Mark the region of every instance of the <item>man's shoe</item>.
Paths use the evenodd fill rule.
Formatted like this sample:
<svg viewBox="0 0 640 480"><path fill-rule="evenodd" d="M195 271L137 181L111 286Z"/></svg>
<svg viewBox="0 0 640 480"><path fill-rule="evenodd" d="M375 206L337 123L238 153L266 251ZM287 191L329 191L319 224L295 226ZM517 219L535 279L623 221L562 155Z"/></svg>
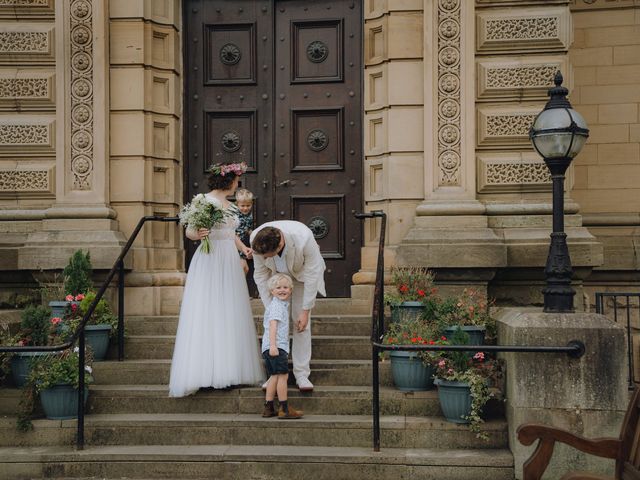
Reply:
<svg viewBox="0 0 640 480"><path fill-rule="evenodd" d="M308 378L305 377L301 377L297 379L297 384L300 392L312 392L314 388L314 385L310 382Z"/></svg>
<svg viewBox="0 0 640 480"><path fill-rule="evenodd" d="M294 409L295 408L289 407L288 408L288 413L285 413L285 412L282 407L280 407L277 416L278 414L278 419L298 419L303 417L303 411Z"/></svg>
<svg viewBox="0 0 640 480"><path fill-rule="evenodd" d="M268 407L270 406L265 405L262 415L263 418L269 418L274 417L278 415L273 407Z"/></svg>

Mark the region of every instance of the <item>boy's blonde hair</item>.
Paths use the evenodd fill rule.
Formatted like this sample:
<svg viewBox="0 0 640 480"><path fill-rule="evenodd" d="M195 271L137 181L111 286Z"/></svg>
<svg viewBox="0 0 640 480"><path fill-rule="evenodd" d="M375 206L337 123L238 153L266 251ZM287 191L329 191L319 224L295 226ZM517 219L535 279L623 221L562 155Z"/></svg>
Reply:
<svg viewBox="0 0 640 480"><path fill-rule="evenodd" d="M272 276L268 280L267 284L269 291L274 290L283 279L292 290L293 288L293 282L290 276L286 274L282 273L277 273Z"/></svg>
<svg viewBox="0 0 640 480"><path fill-rule="evenodd" d="M252 192L246 189L242 188L237 190L235 194L236 202L241 201L252 201L254 197Z"/></svg>

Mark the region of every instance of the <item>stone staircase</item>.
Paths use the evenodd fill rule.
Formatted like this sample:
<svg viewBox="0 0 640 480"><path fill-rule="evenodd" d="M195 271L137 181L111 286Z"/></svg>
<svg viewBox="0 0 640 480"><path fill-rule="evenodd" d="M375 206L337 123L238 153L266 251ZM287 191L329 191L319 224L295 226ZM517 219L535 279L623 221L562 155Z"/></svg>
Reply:
<svg viewBox="0 0 640 480"><path fill-rule="evenodd" d="M85 428L86 447L82 452L74 449L76 421L34 420L34 430L21 435L15 428L18 391L10 389L0 390L0 427L0 479L56 478L147 479L196 479L200 478L285 479L309 478L327 480L399 477L450 480L514 479L513 458L507 445L507 426L500 404L491 404L490 417L485 426L489 433L489 442L478 441L465 427L446 422L441 415L436 391L407 393L393 389L388 362L381 364L381 452L372 452L370 312L370 306L346 299L319 300L312 319L313 339L312 380L316 386L313 393L300 394L294 387L289 390L290 404L305 411L305 418L293 421L260 418L264 396L259 387L222 390L207 389L182 399L169 398L167 385L177 317L131 317L127 319L126 361L104 361L94 365L95 384L91 386ZM261 308L257 301L253 303L257 327L261 330Z"/></svg>

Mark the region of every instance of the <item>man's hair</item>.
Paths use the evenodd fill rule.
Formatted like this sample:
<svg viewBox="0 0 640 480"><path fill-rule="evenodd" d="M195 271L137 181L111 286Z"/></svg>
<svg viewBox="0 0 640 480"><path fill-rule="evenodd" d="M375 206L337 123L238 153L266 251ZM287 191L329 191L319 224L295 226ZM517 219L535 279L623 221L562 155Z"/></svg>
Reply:
<svg viewBox="0 0 640 480"><path fill-rule="evenodd" d="M290 276L283 273L276 273L268 279L267 286L270 291L274 290L283 279L289 288L293 289L293 282Z"/></svg>
<svg viewBox="0 0 640 480"><path fill-rule="evenodd" d="M249 202L253 200L254 197L252 192L247 189L241 188L236 191L235 196L236 202L243 201Z"/></svg>
<svg viewBox="0 0 640 480"><path fill-rule="evenodd" d="M251 245L252 249L257 253L261 255L274 252L277 252L279 247L282 236L280 230L274 227L264 227L256 233Z"/></svg>

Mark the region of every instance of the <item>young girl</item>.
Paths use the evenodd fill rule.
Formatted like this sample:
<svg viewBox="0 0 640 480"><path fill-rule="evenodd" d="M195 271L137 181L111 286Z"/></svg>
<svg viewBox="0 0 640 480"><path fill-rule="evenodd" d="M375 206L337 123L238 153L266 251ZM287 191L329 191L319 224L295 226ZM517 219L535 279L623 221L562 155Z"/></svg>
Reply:
<svg viewBox="0 0 640 480"><path fill-rule="evenodd" d="M192 240L201 240L208 236L211 243L211 253L202 253L200 246L192 258L185 285L171 369L169 396L180 397L193 393L202 387L225 388L235 385L254 385L265 379L256 343L256 333L245 279L238 255L239 250L250 258L252 251L242 243L235 233L238 223L237 208L226 199L237 190L239 177L247 167L243 164L216 164L210 170L208 184L211 191L205 195L205 199L227 212L224 221L211 229L187 230L185 235Z"/></svg>

